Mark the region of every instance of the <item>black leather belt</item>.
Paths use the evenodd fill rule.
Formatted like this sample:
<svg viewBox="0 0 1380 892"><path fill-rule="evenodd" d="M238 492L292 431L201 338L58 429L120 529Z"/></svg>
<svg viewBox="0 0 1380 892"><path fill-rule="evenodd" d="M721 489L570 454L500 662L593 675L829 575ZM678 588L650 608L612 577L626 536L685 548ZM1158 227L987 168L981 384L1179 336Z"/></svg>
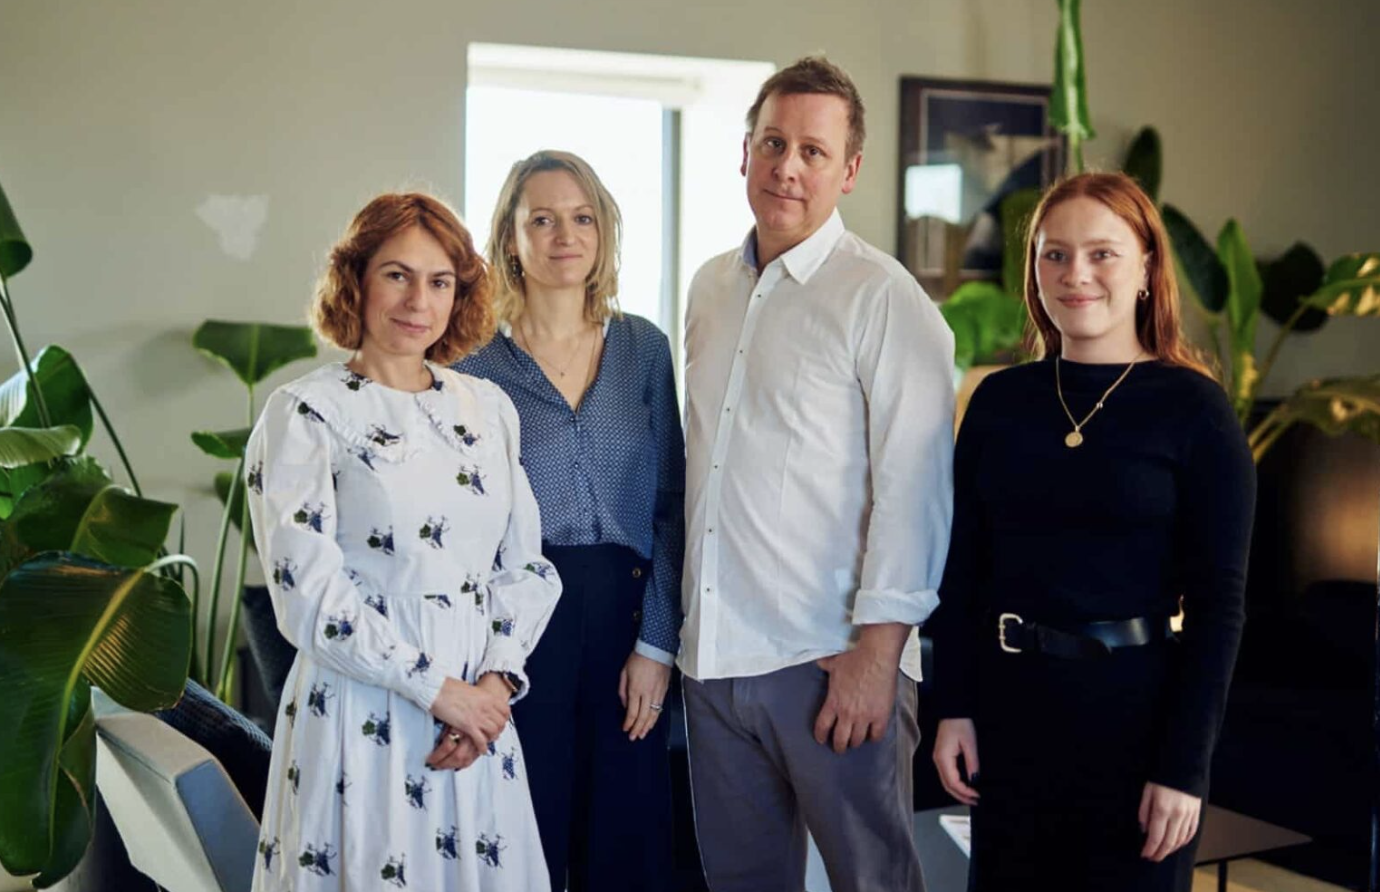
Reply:
<svg viewBox="0 0 1380 892"><path fill-rule="evenodd" d="M1000 650L1009 653L1037 653L1070 659L1103 657L1120 648L1140 646L1172 638L1173 634L1168 618L1138 617L1126 620L1095 622L1055 627L1028 621L1016 613L1006 612L996 615L995 622Z"/></svg>

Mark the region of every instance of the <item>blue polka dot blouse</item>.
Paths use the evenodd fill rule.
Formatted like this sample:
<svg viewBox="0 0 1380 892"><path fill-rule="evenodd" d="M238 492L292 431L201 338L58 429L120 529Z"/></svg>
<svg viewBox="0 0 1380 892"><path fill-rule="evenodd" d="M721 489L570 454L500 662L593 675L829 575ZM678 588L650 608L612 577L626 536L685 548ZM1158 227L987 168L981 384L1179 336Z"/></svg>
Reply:
<svg viewBox="0 0 1380 892"><path fill-rule="evenodd" d="M562 546L620 543L654 564L644 597L638 652L669 665L679 649L681 566L684 548L684 445L668 340L652 322L632 314L609 320L599 369L578 410L572 410L535 361L508 336L498 334L488 345L453 365L457 371L496 382L509 396L519 412L522 461L539 505L543 541Z"/></svg>

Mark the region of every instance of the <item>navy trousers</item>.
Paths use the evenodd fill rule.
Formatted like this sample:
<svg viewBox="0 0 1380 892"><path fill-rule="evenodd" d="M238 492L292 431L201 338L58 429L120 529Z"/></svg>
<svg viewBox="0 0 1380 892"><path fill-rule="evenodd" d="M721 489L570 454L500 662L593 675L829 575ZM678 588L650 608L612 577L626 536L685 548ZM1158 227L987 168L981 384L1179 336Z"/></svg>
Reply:
<svg viewBox="0 0 1380 892"><path fill-rule="evenodd" d="M553 891L588 892L660 892L670 889L673 877L670 775L667 742L668 716L661 717L645 739L632 743L621 729L625 712L617 694L620 673L635 644L640 626L642 599L651 564L629 548L607 545L569 547L544 545L542 554L556 566L565 587L549 624L525 666L532 691L512 709L525 756L532 799Z"/></svg>

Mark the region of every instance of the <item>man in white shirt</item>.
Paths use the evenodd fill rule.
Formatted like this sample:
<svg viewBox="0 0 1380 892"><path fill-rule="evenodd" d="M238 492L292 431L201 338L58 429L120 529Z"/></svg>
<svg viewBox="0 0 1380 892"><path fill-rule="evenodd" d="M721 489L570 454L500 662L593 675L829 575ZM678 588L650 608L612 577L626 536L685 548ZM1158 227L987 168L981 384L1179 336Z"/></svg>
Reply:
<svg viewBox="0 0 1380 892"><path fill-rule="evenodd" d="M800 892L804 884L807 827L821 851L834 892L923 890L911 829L912 758L918 742L915 704L920 654L913 630L932 612L947 550L952 507L953 338L933 304L902 265L845 230L835 204L853 189L861 162L864 105L847 74L822 58L805 58L767 80L748 114L742 170L756 224L741 247L705 263L691 285L686 330L687 535L681 652L697 832L709 885L714 892Z"/></svg>

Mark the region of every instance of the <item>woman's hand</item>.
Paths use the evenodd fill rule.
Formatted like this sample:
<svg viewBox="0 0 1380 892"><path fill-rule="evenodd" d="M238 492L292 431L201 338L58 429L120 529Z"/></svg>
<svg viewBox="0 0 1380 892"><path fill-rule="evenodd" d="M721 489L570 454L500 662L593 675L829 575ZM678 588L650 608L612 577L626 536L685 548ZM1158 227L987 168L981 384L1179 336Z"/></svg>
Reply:
<svg viewBox="0 0 1380 892"><path fill-rule="evenodd" d="M938 725L933 757L942 784L946 791L957 800L971 807L978 804L979 794L969 783L965 783L959 765L961 755L970 781L978 776L979 768L975 727L973 721L967 718L942 719Z"/></svg>
<svg viewBox="0 0 1380 892"><path fill-rule="evenodd" d="M1198 831L1201 809L1201 798L1151 782L1145 786L1138 814L1139 824L1147 839L1140 856L1158 863L1192 840Z"/></svg>
<svg viewBox="0 0 1380 892"><path fill-rule="evenodd" d="M469 767L484 751L477 747L471 738L463 736L450 725L443 725L441 734L436 747L426 759L426 764L433 769L446 769L459 770Z"/></svg>
<svg viewBox="0 0 1380 892"><path fill-rule="evenodd" d="M476 686L448 676L430 707L431 714L450 726L454 732L473 743L478 751L486 750L489 742L496 739L505 727L509 717L508 691L501 679L486 674Z"/></svg>
<svg viewBox="0 0 1380 892"><path fill-rule="evenodd" d="M645 738L659 718L668 689L671 671L670 667L634 652L628 658L620 674L619 685L619 698L626 711L622 729L634 741Z"/></svg>

